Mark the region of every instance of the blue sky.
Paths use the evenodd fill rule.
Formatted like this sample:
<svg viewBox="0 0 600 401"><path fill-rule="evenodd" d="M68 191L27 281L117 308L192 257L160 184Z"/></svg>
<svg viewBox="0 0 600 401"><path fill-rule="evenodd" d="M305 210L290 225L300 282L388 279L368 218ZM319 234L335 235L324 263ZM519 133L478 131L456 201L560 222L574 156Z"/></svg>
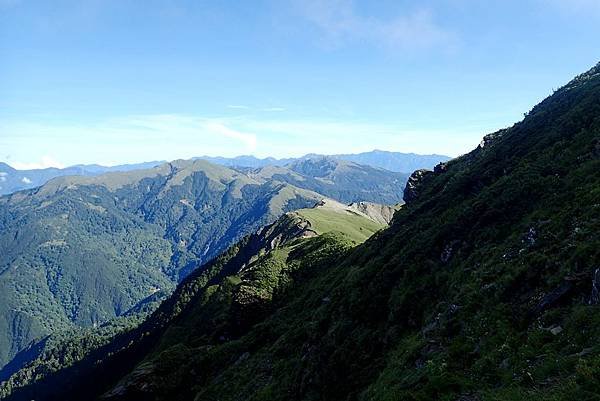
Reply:
<svg viewBox="0 0 600 401"><path fill-rule="evenodd" d="M341 153L380 149L396 151L458 155L473 149L483 135L518 121L526 111L572 77L600 61L600 0L528 0L514 1L448 0L428 1L290 0L222 1L94 0L0 0L0 160L21 168L82 163L110 164L211 155L295 156L310 152Z"/></svg>

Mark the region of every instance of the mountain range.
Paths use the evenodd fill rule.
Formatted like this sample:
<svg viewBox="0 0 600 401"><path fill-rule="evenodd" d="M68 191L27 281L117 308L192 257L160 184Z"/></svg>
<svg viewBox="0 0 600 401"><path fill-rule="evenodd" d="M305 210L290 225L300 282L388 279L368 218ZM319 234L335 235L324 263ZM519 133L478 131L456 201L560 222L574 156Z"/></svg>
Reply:
<svg viewBox="0 0 600 401"><path fill-rule="evenodd" d="M231 158L203 156L199 158L215 163L232 167L244 167L257 168L269 166L285 166L291 163L308 159L317 159L325 157L331 158L337 160L341 160L353 162L364 165L381 168L391 171L405 173L409 174L418 169L430 169L439 163L450 160L449 156L433 154L431 155L424 155L412 153L403 153L378 150L354 154L343 154L331 155L309 154L299 158L288 158L278 159L271 157L262 159L251 156L240 156Z"/></svg>
<svg viewBox="0 0 600 401"><path fill-rule="evenodd" d="M380 150L366 153L328 156L312 154L297 158L280 159L270 158L260 159L253 156L242 156L231 158L202 156L192 160L202 159L217 164L230 167L259 168L270 166L282 167L293 163L310 159L321 159L325 157L337 160L354 162L358 164L385 169L391 171L409 174L418 169L431 168L440 162L447 161L450 157L439 155L421 155L410 153L386 152ZM21 190L34 188L42 185L52 178L75 175L86 176L92 176L112 172L123 172L151 168L166 163L166 161L153 161L144 163L119 165L108 167L95 164L85 165L77 165L61 169L57 168L52 168L28 170L17 170L5 163L0 163L0 195L9 194Z"/></svg>
<svg viewBox="0 0 600 401"><path fill-rule="evenodd" d="M325 158L304 160L282 167L236 170L199 160L165 163L153 168L88 176L56 177L40 187L0 197L0 368L36 341L52 333L83 327L99 326L116 317L128 315L145 304L166 297L175 286L195 269L214 258L245 236L274 221L284 213L312 206L326 198L348 203L361 201L392 204L400 202L406 175L343 161Z"/></svg>
<svg viewBox="0 0 600 401"><path fill-rule="evenodd" d="M576 78L532 109L520 123L488 135L474 151L429 170L415 171L405 188L406 204L395 213L389 227L380 231L366 210L389 216L390 211L366 204L349 207L325 201L321 208L298 209L244 238L199 269L194 269L165 301L138 326L123 329L97 347L78 341L57 346L47 355L39 356L5 382L1 390L8 400L84 400L395 400L508 401L538 399L560 401L599 399L600 391L600 288L600 173L600 64ZM77 353L77 358L60 358Z"/></svg>
<svg viewBox="0 0 600 401"><path fill-rule="evenodd" d="M4 195L27 189L38 187L44 184L48 181L56 177L77 175L87 176L96 175L109 172L128 171L152 168L162 162L152 162L136 164L128 164L109 167L92 164L88 165L79 165L63 168L53 168L18 170L5 163L0 162L0 195Z"/></svg>

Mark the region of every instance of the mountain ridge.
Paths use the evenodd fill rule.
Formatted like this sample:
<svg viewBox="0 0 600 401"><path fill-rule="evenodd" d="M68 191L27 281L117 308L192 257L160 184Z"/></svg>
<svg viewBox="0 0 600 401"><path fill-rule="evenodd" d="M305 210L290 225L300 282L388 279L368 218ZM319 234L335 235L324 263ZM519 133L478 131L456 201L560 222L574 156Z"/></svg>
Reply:
<svg viewBox="0 0 600 401"><path fill-rule="evenodd" d="M311 154L297 158L279 159L271 158L259 159L253 156L240 156L232 158L203 156L190 159L188 160L206 160L210 162L228 167L257 168L272 166L283 167L294 162L311 159L329 158L356 162L373 167L385 168L390 171L408 174L419 168L431 168L439 162L448 160L450 157L439 155L421 155L410 153L387 152L381 151L375 151L358 154L336 155L331 156ZM86 165L81 164L64 168L50 168L35 170L17 170L5 163L0 163L0 195L10 194L21 190L34 188L42 185L54 177L77 175L84 176L94 176L111 172L124 172L147 169L168 163L167 161L154 161L144 163L120 165L107 167L95 164ZM382 156L386 158L387 162L378 162L377 158Z"/></svg>
<svg viewBox="0 0 600 401"><path fill-rule="evenodd" d="M347 247L362 242L385 225L378 222L382 216L369 217L364 214L358 214L354 206L348 206L329 200L310 208L287 213L272 224L264 227L243 239L237 244L211 262L205 267L197 270L182 282L176 293L153 313L155 319L142 324L139 328L127 327L121 331L119 343L111 352L135 356L136 350L128 348L137 341L146 342L160 333L172 322L178 320L180 315L188 313L193 306L190 301L193 294L212 291L213 284L228 277L240 276L241 283L245 282L238 293L236 304L248 309L238 318L247 322L252 319L247 315L249 309L260 314L260 304L274 295L282 277L278 278L279 274L272 270L282 268L279 264L272 265L271 261L277 260L291 252L298 252L297 247L320 252L319 247L309 246L318 237L323 237L325 242L333 246L342 246ZM67 352L59 343L45 352L42 344L42 350L37 359L32 360L19 372L13 377L7 379L0 389L0 395L6 394L8 383L16 383L20 380L42 380L53 371L54 355L60 352ZM257 278L258 271L262 275L267 274L275 280L265 289ZM326 231L319 230L319 218L324 218L329 224ZM94 340L98 347L108 346L105 336ZM62 346L67 349L71 349L76 341L68 341ZM367 231L355 240L355 233L364 229ZM87 335L95 339L99 335L92 332ZM319 215L307 213L319 209ZM80 351L75 360L83 358ZM339 234L343 240L334 239ZM86 345L75 345L85 349ZM257 283L261 285L252 290Z"/></svg>
<svg viewBox="0 0 600 401"><path fill-rule="evenodd" d="M313 205L328 197L345 200L398 200L404 175L355 165L335 175L342 181L322 183L312 177L284 169L280 179L267 175L250 176L245 172L213 164L203 160L178 160L144 170L106 173L102 175L56 177L40 187L0 197L0 350L0 365L6 363L36 339L51 332L101 324L124 313L155 293L167 294L196 267L208 262L244 236L275 220L284 213ZM373 172L362 176L363 182L342 178L356 170ZM347 181L353 181L353 187L347 187Z"/></svg>

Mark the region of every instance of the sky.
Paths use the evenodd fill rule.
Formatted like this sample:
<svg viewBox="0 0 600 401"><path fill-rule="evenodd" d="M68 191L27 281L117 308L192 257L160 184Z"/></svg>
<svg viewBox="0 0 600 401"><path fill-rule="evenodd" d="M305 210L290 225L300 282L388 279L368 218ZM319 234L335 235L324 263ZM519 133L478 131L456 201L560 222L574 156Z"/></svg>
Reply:
<svg viewBox="0 0 600 401"><path fill-rule="evenodd" d="M484 135L519 121L528 110L563 84L600 61L600 0L517 0L493 1L469 0L252 0L178 1L136 0L0 0L0 160L18 168L60 167L80 163L116 164L210 155L231 156L247 154L258 156L290 157L311 153L352 153L376 149L456 156L474 149Z"/></svg>

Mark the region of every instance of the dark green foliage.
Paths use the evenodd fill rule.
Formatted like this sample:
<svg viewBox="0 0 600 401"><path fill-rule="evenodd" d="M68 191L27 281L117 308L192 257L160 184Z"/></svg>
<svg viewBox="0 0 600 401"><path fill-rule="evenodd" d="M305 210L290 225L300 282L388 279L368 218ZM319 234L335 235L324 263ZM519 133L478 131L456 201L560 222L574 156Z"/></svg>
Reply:
<svg viewBox="0 0 600 401"><path fill-rule="evenodd" d="M17 193L0 198L0 368L33 341L37 341L54 332L98 325L123 314L157 291L168 293L195 268L209 261L246 235L273 221L287 211L313 206L323 195L266 177L254 177L202 161L178 161L151 169L89 177L64 177L58 178L37 189ZM381 173L381 178L386 184L397 175L390 172L386 182ZM377 196L357 187L356 192Z"/></svg>
<svg viewBox="0 0 600 401"><path fill-rule="evenodd" d="M79 328L53 333L39 342L31 345L28 349L22 350L11 362L2 369L0 379L3 383L0 387L0 397L7 396L15 388L20 386L24 383L32 383L46 376L66 367L71 366L83 359L91 351L104 346L112 340L118 334L134 328L141 323L148 313L138 312L138 313L116 318L97 328Z"/></svg>
<svg viewBox="0 0 600 401"><path fill-rule="evenodd" d="M49 398L58 393L57 398L65 397L63 391L75 394L79 391L91 392L95 388L102 388L134 366L145 354L147 348L160 341L159 348L170 348L169 342L190 338L197 342L202 340L222 342L221 338L229 338L237 335L269 312L273 297L279 297L292 285L295 272L307 270L307 266L329 262L343 250L357 243L342 233L330 233L318 238L301 239L312 232L308 227L316 222L307 220L294 212L281 218L274 224L244 239L202 269L197 270L182 283L171 297L146 321L138 327L115 337L108 345L102 332L87 331L89 335L102 341L98 348L82 347L76 339L58 342L57 346L49 347L53 354L78 352L77 358L64 358L59 361L45 357L35 359L0 388L6 394L27 383L37 382L30 394L29 389L17 391L15 397L34 398ZM364 218L353 222L371 227L372 222ZM347 225L343 227L353 231L359 228ZM61 365L64 369L53 375ZM180 350L180 346L176 344L174 350ZM186 322L181 326L176 322ZM162 335L165 330L170 334ZM329 211L330 215L337 212Z"/></svg>

